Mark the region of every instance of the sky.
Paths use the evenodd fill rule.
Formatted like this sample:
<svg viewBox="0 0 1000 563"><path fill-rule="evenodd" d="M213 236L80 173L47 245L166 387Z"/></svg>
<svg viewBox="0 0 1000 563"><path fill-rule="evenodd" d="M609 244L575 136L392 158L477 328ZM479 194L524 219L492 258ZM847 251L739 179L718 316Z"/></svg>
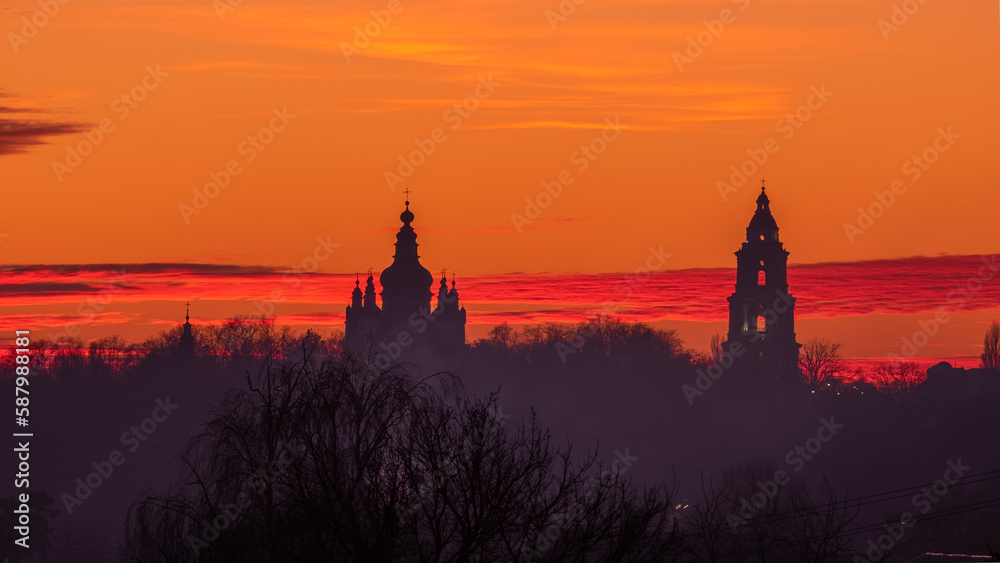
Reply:
<svg viewBox="0 0 1000 563"><path fill-rule="evenodd" d="M796 275L796 265L851 263L862 280L873 260L914 279L912 257L944 257L948 282L970 279L949 257L992 256L997 250L995 149L1000 113L995 104L1000 78L1000 15L995 0L905 2L884 0L679 2L675 1L423 1L161 2L12 0L0 5L0 180L6 201L0 210L0 263L45 278L46 265L187 264L208 283L238 284L198 265L226 266L245 273L300 267L327 241L315 278L337 281L330 314L340 315L351 287L349 273L387 267L403 199L411 199L424 265L434 272L446 268L471 281L462 298L482 327L500 317L529 320L471 282L483 276L565 276L635 272L655 248L668 255L663 271L732 268L763 177L787 249L793 293L815 273ZM857 356L877 355L921 319L917 311L872 311L858 303L857 308L797 324L812 336L839 336ZM0 311L11 323L34 311L70 323L76 307L25 286L5 289ZM172 315L178 303L207 296L178 294L135 305L138 318L114 325L114 331L139 337ZM1000 304L987 290L970 327L939 340L944 356L968 356ZM674 318L652 305L641 318L680 329L682 337L702 349L719 326L685 325L707 319ZM704 277L681 276L693 304L705 293L727 296L732 283L703 288ZM575 302L546 304L545 320L576 319ZM247 306L223 299L202 318L226 318ZM803 293L818 300L841 294L832 281ZM921 285L927 303L944 303L936 279ZM582 301L601 303L600 293L589 293Z"/></svg>

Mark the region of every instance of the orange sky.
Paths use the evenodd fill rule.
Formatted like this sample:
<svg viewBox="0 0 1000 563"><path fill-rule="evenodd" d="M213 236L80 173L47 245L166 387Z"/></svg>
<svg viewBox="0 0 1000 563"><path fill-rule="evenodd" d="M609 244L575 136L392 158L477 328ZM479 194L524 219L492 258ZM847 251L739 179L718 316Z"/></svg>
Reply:
<svg viewBox="0 0 1000 563"><path fill-rule="evenodd" d="M352 271L386 257L385 242L370 229L395 228L402 195L389 189L384 175L439 126L448 136L402 185L412 189L426 262L472 273L630 271L641 262L649 244L664 244L674 255L671 267L731 266L762 175L767 175L776 216L794 263L919 255L992 253L996 248L996 136L1000 126L1000 20L996 1L928 1L886 40L877 23L894 12L890 1L585 2L553 30L544 12L559 9L558 1L401 2L401 9L361 53L347 62L341 48L387 3L310 1L274 3L246 0L220 17L209 0L165 2L70 1L14 53L10 38L40 7L36 2L16 0L0 10L2 106L32 113L0 113L0 117L95 127L106 117L115 128L83 163L58 181L51 163L66 160L66 147L84 140L82 133L46 137L20 154L0 156L5 202L0 214L4 263L195 261L277 265L295 264L311 251L315 237L329 235L342 245L323 271ZM842 226L898 178L910 188L868 232L849 243ZM781 147L740 191L723 201L715 185L772 136ZM565 168L575 181L520 235L510 218ZM187 225L178 208L233 159L242 172ZM916 182L909 182L901 166L933 143L939 127L950 127L962 137ZM616 115L629 128L582 172L569 159ZM673 56L726 8L736 18L680 73ZM276 107L296 116L251 163L238 151L241 142L268 124ZM834 93L788 141L776 129L777 120L808 101L812 85ZM150 65L170 74L123 118L112 102L141 84ZM500 83L455 130L444 112L475 92L481 75Z"/></svg>
<svg viewBox="0 0 1000 563"><path fill-rule="evenodd" d="M65 0L50 17L36 0L13 0L0 9L0 178L5 200L0 213L0 263L13 264L190 262L291 267L313 254L317 237L340 244L319 271L341 273L388 265L404 187L410 189L424 264L433 271L446 267L465 274L630 272L643 263L652 245L672 254L666 268L732 267L763 176L793 264L917 256L992 254L997 250L997 132L1000 128L1000 18L995 0L930 0L888 30L895 4L888 0L584 1L561 21L559 0L345 2L244 0L145 2ZM890 208L852 241L843 229L895 182L899 192ZM721 197L718 183L766 146L773 150L745 184ZM528 225L513 217L562 174L569 183ZM232 179L197 215L181 210L228 165ZM418 146L434 150L391 190L386 175ZM946 150L924 171L906 162L936 144ZM88 136L101 142L77 163L67 156L68 147L86 148ZM364 46L354 29L367 26L379 33ZM578 152L584 144L606 150L589 161ZM622 124L621 133L605 130L608 120ZM787 125L798 110L800 128ZM700 36L701 53L688 46Z"/></svg>

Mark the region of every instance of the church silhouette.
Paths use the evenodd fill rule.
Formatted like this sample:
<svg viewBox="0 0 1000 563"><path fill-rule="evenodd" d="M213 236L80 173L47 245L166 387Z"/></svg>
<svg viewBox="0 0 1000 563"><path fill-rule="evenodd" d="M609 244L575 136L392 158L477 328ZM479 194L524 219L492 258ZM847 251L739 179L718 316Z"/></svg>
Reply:
<svg viewBox="0 0 1000 563"><path fill-rule="evenodd" d="M412 226L414 215L409 209L410 201L405 201L405 208L399 217L403 224L396 235L394 260L379 276L382 306L378 306L373 274L369 271L363 294L358 279L352 294L351 303L346 309L345 332L345 347L360 352L373 351L395 359L404 347L437 352L453 352L465 346L466 310L459 305L459 294L453 274L450 290L443 272L438 291L436 307L431 310L433 275L419 262L417 236Z"/></svg>
<svg viewBox="0 0 1000 563"><path fill-rule="evenodd" d="M433 276L419 261L417 235L411 224L415 220L407 199L400 217L402 225L397 232L393 262L378 276L382 291L377 294L373 273L369 270L363 292L358 277L346 312L344 347L355 352L376 354L385 365L408 352L429 353L452 353L466 346L467 311L460 304L454 273L450 286L443 271L439 284L436 307L431 307ZM735 290L728 299L729 307L728 334L722 348L738 356L739 365L755 372L772 374L777 378L798 377L798 358L801 345L797 343L794 328L795 299L789 292L787 281L787 259L789 254L779 239L777 224L771 212L770 201L763 186L741 247L736 253L737 267ZM183 355L194 356L195 345L187 315L179 348Z"/></svg>
<svg viewBox="0 0 1000 563"><path fill-rule="evenodd" d="M739 355L739 364L758 373L769 373L779 377L798 377L798 358L801 345L797 343L794 330L794 314L795 298L789 294L787 280L787 259L789 254L779 240L777 224L770 210L770 201L762 187L755 212L746 230L746 238L737 253L737 275L735 291L729 298L729 323L727 341L722 348L733 352L735 344L742 351Z"/></svg>

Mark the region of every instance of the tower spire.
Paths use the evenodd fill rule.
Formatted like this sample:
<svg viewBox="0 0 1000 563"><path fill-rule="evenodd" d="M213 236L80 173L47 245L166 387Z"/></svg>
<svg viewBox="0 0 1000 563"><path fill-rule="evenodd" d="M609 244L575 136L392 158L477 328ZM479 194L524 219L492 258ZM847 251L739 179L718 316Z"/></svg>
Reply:
<svg viewBox="0 0 1000 563"><path fill-rule="evenodd" d="M192 330L192 326L190 322L190 302L185 302L186 308L185 322L182 326L182 333L179 342L179 347L180 351L185 357L190 358L194 356L195 347L195 343Z"/></svg>

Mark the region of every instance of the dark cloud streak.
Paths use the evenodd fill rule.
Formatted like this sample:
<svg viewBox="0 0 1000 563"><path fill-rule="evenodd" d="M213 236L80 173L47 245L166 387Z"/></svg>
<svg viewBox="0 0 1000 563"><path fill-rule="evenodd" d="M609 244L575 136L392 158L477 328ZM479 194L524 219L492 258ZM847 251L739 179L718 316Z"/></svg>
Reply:
<svg viewBox="0 0 1000 563"><path fill-rule="evenodd" d="M85 124L68 121L56 121L51 118L45 119L27 119L23 117L16 117L6 118L0 117L0 155L21 154L28 152L31 148L48 143L50 137L65 135L81 132L86 128ZM45 114L45 111L35 108L18 108L9 106L0 106L0 114L16 115L21 114ZM0 98L10 99L14 97L7 93L0 92Z"/></svg>

